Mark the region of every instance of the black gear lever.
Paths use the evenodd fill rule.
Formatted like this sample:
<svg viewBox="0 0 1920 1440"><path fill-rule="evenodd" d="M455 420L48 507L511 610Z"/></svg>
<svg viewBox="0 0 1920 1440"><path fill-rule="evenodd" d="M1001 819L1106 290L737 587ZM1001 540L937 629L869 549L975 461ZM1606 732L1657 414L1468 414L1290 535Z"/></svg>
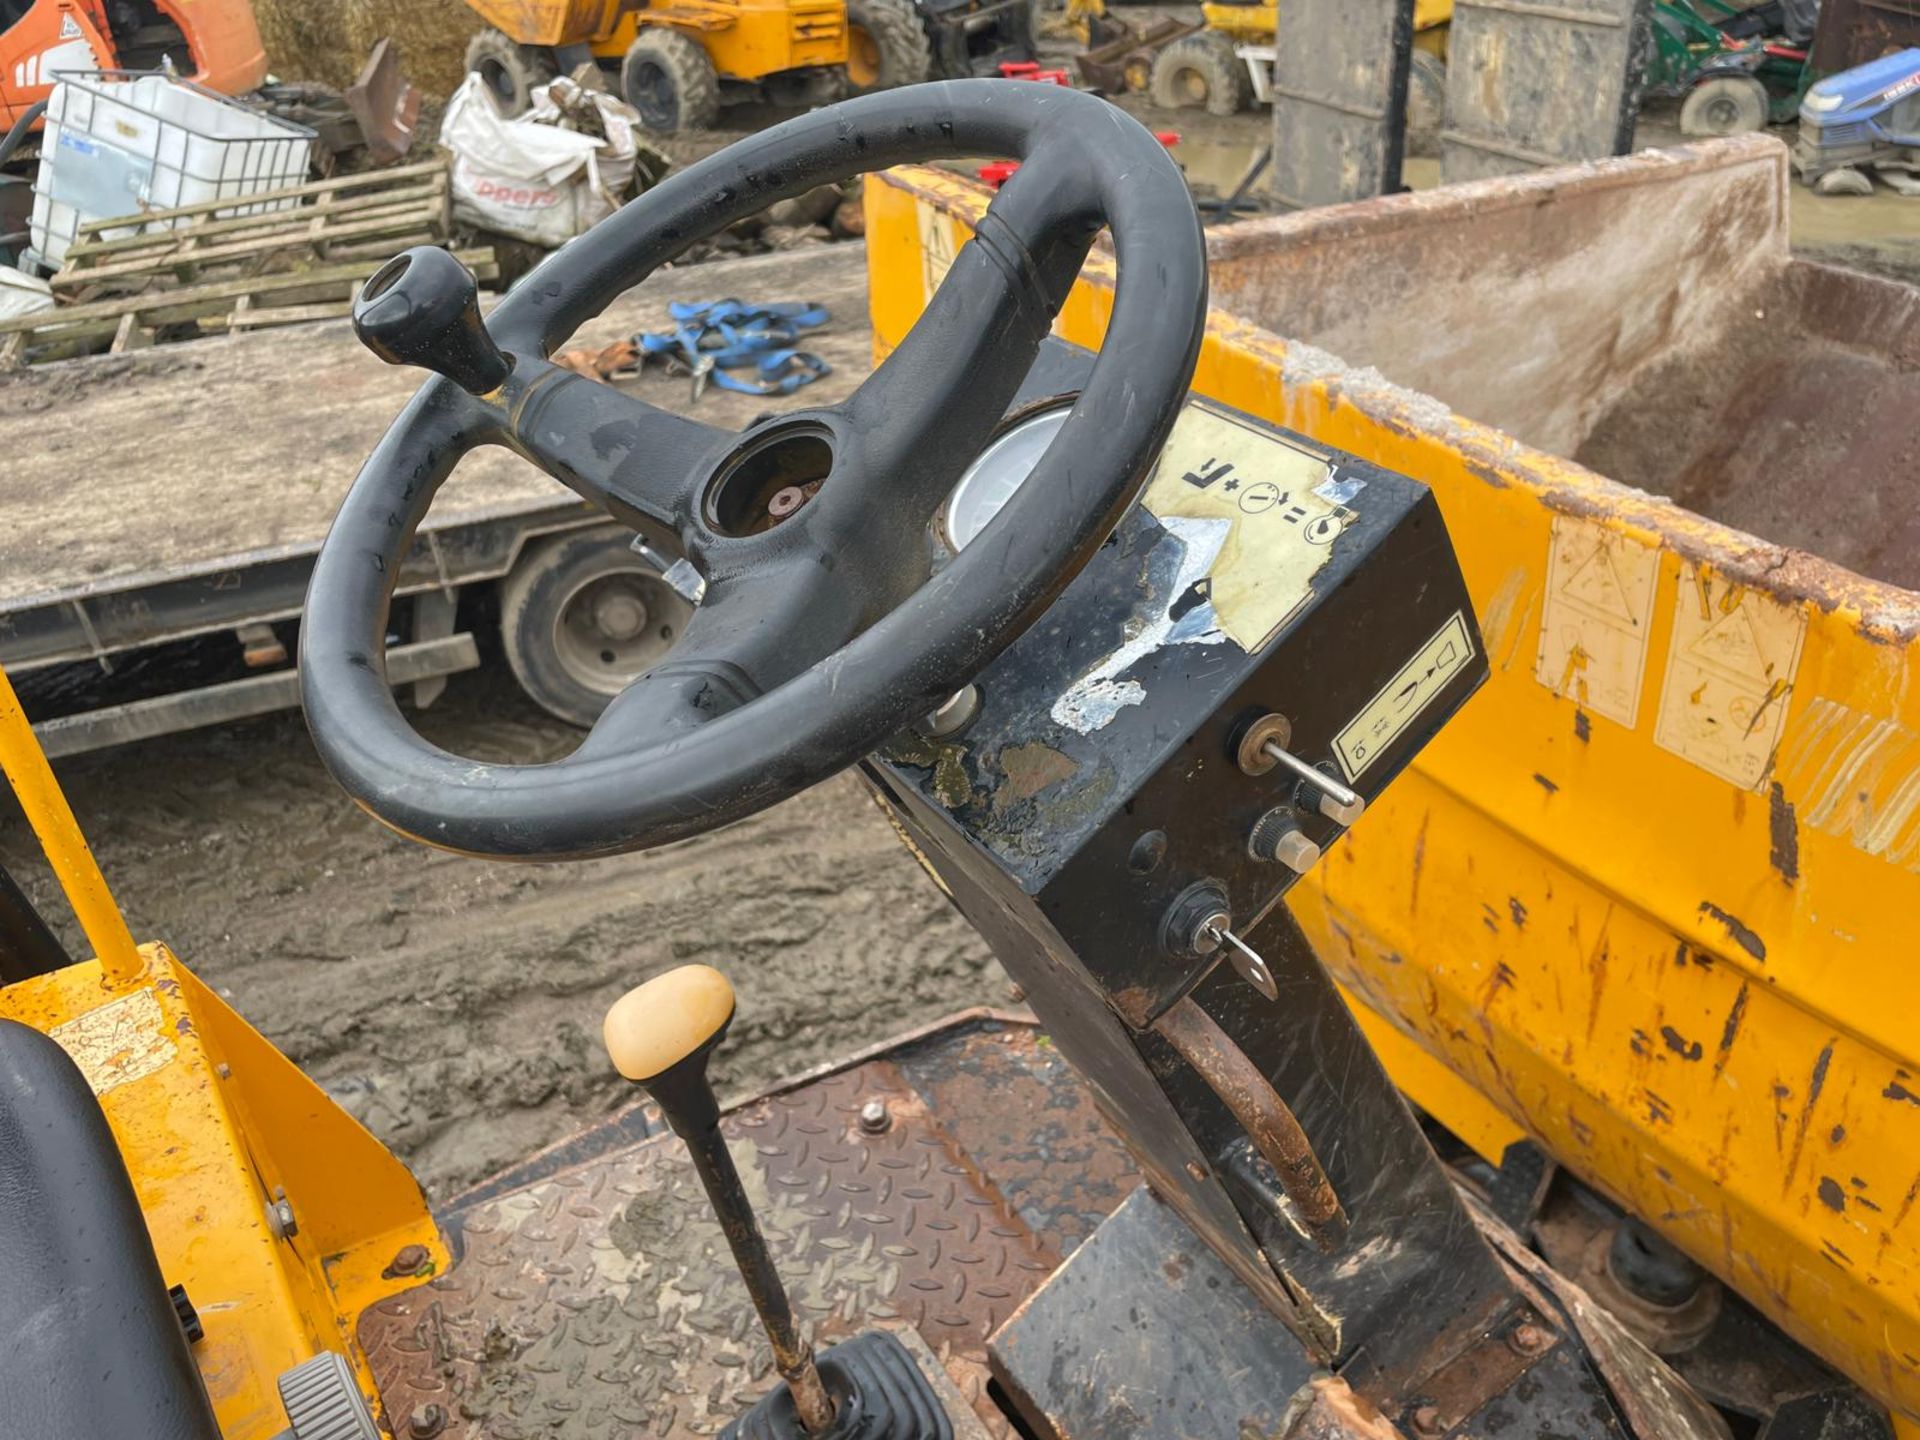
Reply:
<svg viewBox="0 0 1920 1440"><path fill-rule="evenodd" d="M370 278L353 304L352 317L356 332L364 344L388 364L419 366L443 375L474 395L485 395L503 384L514 366L488 333L479 309L477 281L471 272L446 250L433 246L418 246L394 258Z"/></svg>
<svg viewBox="0 0 1920 1440"><path fill-rule="evenodd" d="M723 1440L778 1440L803 1435L815 1440L953 1440L951 1420L906 1347L888 1331L869 1331L837 1346L816 1362L810 1345L800 1336L787 1295L719 1127L720 1111L706 1072L711 1055L731 1024L735 1007L732 986L717 970L696 964L665 973L627 993L609 1009L603 1030L608 1051L619 1072L645 1089L686 1145L771 1343L785 1389L768 1396L723 1433Z"/></svg>

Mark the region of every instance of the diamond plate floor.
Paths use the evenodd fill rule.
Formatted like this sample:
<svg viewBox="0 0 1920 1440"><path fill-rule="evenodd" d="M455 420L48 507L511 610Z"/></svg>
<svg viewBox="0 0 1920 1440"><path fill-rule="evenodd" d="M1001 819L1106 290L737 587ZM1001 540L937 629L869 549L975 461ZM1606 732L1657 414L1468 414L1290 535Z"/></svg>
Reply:
<svg viewBox="0 0 1920 1440"><path fill-rule="evenodd" d="M899 1052L746 1105L723 1124L800 1317L819 1347L873 1322L913 1325L996 1436L1010 1433L986 1396L986 1339L1138 1181L1069 1069L1029 1029L978 1021L919 1040ZM488 1191L441 1216L462 1255L450 1272L365 1312L359 1330L398 1434L416 1408L437 1403L449 1418L446 1440L603 1440L712 1435L775 1383L770 1353L681 1144L669 1134L632 1143L618 1120L606 1127L613 1149L504 1193ZM893 1125L879 1137L861 1133L856 1114L874 1098L887 1102Z"/></svg>

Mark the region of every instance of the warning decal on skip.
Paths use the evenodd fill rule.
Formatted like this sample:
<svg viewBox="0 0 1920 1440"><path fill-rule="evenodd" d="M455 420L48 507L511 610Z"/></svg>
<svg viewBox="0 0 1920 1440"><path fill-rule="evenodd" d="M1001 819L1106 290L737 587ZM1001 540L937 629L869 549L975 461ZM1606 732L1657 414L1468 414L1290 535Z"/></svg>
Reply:
<svg viewBox="0 0 1920 1440"><path fill-rule="evenodd" d="M1535 676L1541 685L1591 711L1632 729L1637 721L1660 554L1594 521L1559 515L1553 521L1545 602Z"/></svg>
<svg viewBox="0 0 1920 1440"><path fill-rule="evenodd" d="M1657 745L1744 789L1760 789L1768 776L1781 734L1806 632L1804 611L1687 563L1680 569L1677 606L1655 733Z"/></svg>

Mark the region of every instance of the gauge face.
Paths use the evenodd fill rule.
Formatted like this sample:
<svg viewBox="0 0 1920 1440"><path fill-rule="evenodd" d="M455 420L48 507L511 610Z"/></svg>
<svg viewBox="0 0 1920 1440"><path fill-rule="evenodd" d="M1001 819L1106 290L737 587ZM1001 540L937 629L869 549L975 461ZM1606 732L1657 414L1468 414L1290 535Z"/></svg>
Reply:
<svg viewBox="0 0 1920 1440"><path fill-rule="evenodd" d="M1024 483L1071 413L1070 402L1028 417L996 438L960 478L946 502L943 527L950 547L956 554L973 541Z"/></svg>

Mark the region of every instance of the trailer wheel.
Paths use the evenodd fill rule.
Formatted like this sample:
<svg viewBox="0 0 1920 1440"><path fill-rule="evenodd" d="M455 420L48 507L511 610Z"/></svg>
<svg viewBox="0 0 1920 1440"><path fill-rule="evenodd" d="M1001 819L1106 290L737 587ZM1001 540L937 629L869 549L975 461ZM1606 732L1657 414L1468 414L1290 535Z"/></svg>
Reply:
<svg viewBox="0 0 1920 1440"><path fill-rule="evenodd" d="M1203 31L1170 44L1154 58L1150 90L1152 102L1162 108L1173 109L1203 107L1213 115L1229 116L1245 108L1250 98L1251 82L1230 38L1219 31Z"/></svg>
<svg viewBox="0 0 1920 1440"><path fill-rule="evenodd" d="M1723 75L1700 81L1688 94L1679 113L1682 133L1691 137L1714 137L1756 132L1765 128L1769 118L1770 98L1764 85L1757 78L1741 75Z"/></svg>
<svg viewBox="0 0 1920 1440"><path fill-rule="evenodd" d="M719 80L710 56L696 41L677 31L654 25L642 29L626 53L621 73L623 95L649 129L663 134L712 129L718 121L720 108Z"/></svg>
<svg viewBox="0 0 1920 1440"><path fill-rule="evenodd" d="M570 724L587 728L625 686L665 658L684 629L693 609L632 546L626 531L600 527L558 535L527 547L501 585L501 634L507 661L524 691L542 708Z"/></svg>
<svg viewBox="0 0 1920 1440"><path fill-rule="evenodd" d="M497 107L507 117L519 116L531 106L535 90L557 78L558 69L551 51L543 47L519 44L498 29L484 29L473 36L466 50L466 68L481 76Z"/></svg>
<svg viewBox="0 0 1920 1440"><path fill-rule="evenodd" d="M847 0L848 49L847 76L850 90L859 93L926 81L932 70L931 46L916 9L906 0Z"/></svg>

